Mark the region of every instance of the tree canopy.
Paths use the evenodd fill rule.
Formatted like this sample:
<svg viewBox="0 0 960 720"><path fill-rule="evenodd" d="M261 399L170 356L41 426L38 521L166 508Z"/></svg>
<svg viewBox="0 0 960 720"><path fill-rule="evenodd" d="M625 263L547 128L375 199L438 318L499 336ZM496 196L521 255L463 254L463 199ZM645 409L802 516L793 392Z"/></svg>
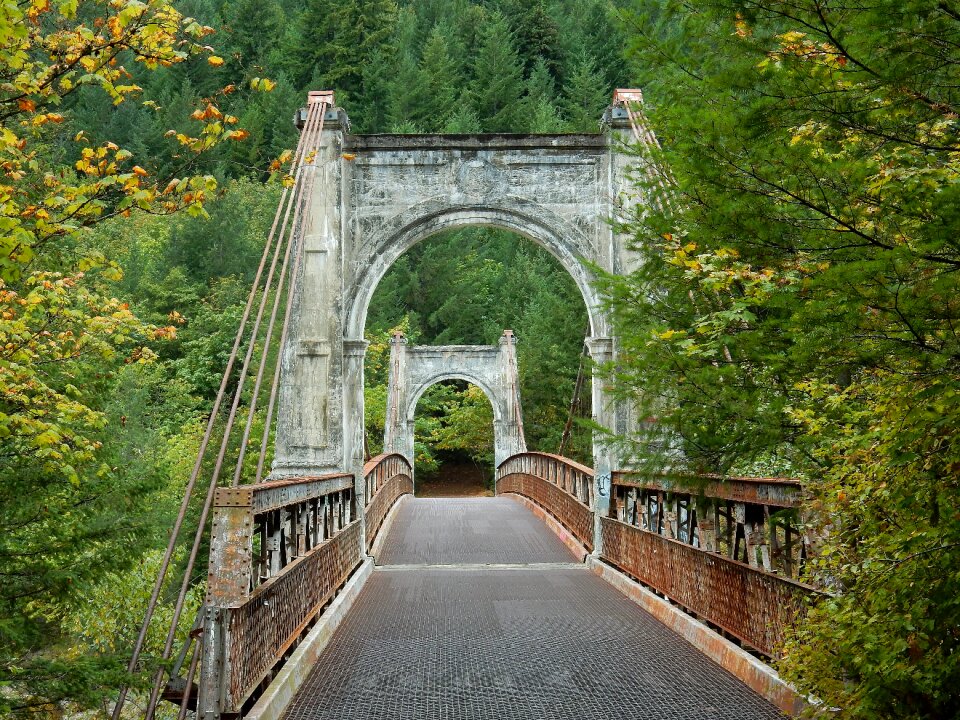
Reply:
<svg viewBox="0 0 960 720"><path fill-rule="evenodd" d="M949 2L781 0L305 0L62 0L0 0L0 575L0 715L45 717L109 707L131 642L131 608L141 603L203 431L296 138L292 118L309 90L334 89L356 132L593 132L613 87L643 87L659 147L636 147L637 161L660 172L637 175L638 213L614 220L631 232L644 261L632 276L602 279L620 343L610 386L651 419L654 436L621 438L624 448L652 467L801 477L810 494L807 524L821 544L807 576L832 591L789 640L778 669L840 718L954 718L960 665L960 496L958 335L960 14ZM545 251L504 231L470 228L430 238L404 255L384 277L369 307L366 401L368 441L374 452L382 432L390 330L401 329L416 343L494 343L506 327L516 331L527 442L535 449L556 451L567 415L587 323L583 301L570 277ZM449 451L490 458L490 405L477 389L448 383L424 395L418 417L418 459L428 468ZM567 454L588 460L590 428L582 427Z"/></svg>
<svg viewBox="0 0 960 720"><path fill-rule="evenodd" d="M32 0L0 4L0 530L0 715L43 717L107 706L120 683L138 608L197 449L279 193L279 181L297 134L291 119L309 90L334 88L356 131L584 130L560 99L584 47L605 47L618 32L602 0L538 2L530 13L519 3L353 0L337 2L170 0ZM371 330L373 363L380 333L412 318L411 333L427 341L492 342L508 324L531 329L522 357L534 433L553 450L569 399L568 377L582 338L577 295L570 295L561 270L514 238L469 234L442 239L446 251L410 255L393 278L413 304L383 305ZM440 427L433 444L481 446L489 422L480 398L462 387L431 400L456 420ZM545 277L531 304L555 319L571 308L569 337L540 334L533 311L514 301L509 313L483 305L501 302L516 284L503 262L514 251L521 266ZM461 262L470 281L446 287L479 324L457 313L457 300L432 305L416 298L416 277L442 283ZM553 385L535 369L543 359L566 374ZM377 384L368 391L368 420L377 435ZM504 80L506 102L490 97L486 83ZM597 97L605 97L620 74L607 74ZM152 632L146 649L147 667L158 649ZM494 33L513 40L495 44ZM470 245L469 257L453 252Z"/></svg>

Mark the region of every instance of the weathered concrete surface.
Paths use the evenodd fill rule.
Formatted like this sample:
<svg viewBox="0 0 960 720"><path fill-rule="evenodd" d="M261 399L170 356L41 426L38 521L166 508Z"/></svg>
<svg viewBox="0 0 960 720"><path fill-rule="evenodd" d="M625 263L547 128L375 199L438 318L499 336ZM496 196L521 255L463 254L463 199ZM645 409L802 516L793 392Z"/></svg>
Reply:
<svg viewBox="0 0 960 720"><path fill-rule="evenodd" d="M491 403L494 419L494 445L495 461L498 465L515 453L526 452L519 391L519 380L515 348L516 341L511 331L506 330L497 346L409 346L401 332L391 338L391 354L385 428L384 451L404 454L413 465L414 459L415 411L420 397L432 384L451 379L465 380L480 388Z"/></svg>
<svg viewBox="0 0 960 720"><path fill-rule="evenodd" d="M598 361L610 360L616 353L611 331L584 260L616 274L630 270L637 260L609 220L638 202L628 177L629 156L619 151L621 128L599 135L351 136L343 110L332 110L329 116L315 164L306 171L310 186L299 228L304 244L303 268L296 285L291 332L283 352L274 475L313 474L334 470L358 471L363 461L363 334L368 304L380 280L396 259L412 246L439 231L471 225L487 225L515 231L548 249L571 275L582 292L590 318L590 351ZM623 429L630 409L615 405L600 382L594 381L593 417L604 426ZM593 465L601 474L611 467L609 449L598 438Z"/></svg>
<svg viewBox="0 0 960 720"><path fill-rule="evenodd" d="M614 568L594 558L590 558L588 564L594 572L650 614L666 627L685 639L701 652L740 680L750 688L786 713L793 715L799 714L806 705L802 697L780 677L775 670L755 657Z"/></svg>

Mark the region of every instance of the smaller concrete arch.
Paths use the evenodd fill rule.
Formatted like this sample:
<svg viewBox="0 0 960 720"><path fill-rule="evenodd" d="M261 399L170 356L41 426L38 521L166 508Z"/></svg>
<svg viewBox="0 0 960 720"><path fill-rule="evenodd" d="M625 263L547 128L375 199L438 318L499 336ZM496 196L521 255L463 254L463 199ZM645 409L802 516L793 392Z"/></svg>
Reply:
<svg viewBox="0 0 960 720"><path fill-rule="evenodd" d="M495 422L502 420L503 409L500 403L496 403L496 392L487 384L486 380L470 373L453 371L447 374L442 374L431 378L410 389L410 397L406 419L410 422L414 420L416 408L423 394L432 386L445 381L458 380L472 384L481 390L491 404Z"/></svg>
<svg viewBox="0 0 960 720"><path fill-rule="evenodd" d="M414 415L418 401L429 387L439 382L454 379L464 380L479 387L493 407L495 461L497 465L513 454L526 451L519 394L519 386L514 335L507 329L496 346L409 346L402 333L396 333L391 340L391 359L383 451L403 454L414 464Z"/></svg>

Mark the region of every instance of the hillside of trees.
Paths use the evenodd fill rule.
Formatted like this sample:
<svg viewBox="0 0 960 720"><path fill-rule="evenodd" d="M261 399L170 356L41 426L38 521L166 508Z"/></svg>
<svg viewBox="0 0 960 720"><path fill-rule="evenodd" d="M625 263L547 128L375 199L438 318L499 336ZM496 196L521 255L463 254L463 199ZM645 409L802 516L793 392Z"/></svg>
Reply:
<svg viewBox="0 0 960 720"><path fill-rule="evenodd" d="M833 3L822 0L238 0L0 0L0 578L0 716L49 718L106 711L125 677L123 668L184 483L190 472L297 137L292 119L309 90L334 88L356 132L593 132L614 87L643 87L649 122L663 145L642 158L662 170L664 202L630 220L645 265L633 277L603 279L624 351L610 383L668 431L690 470L794 475L805 479L817 517L828 520L815 573L835 591L792 639L777 667L835 717L935 719L960 716L960 514L958 311L960 14L950 3L924 0ZM584 303L569 277L548 254L522 238L492 229L472 228L428 239L401 258L379 286L368 316L367 437L375 453L382 428L389 332L398 328L419 343L493 343L507 326L516 331L528 443L537 450L556 451L567 415L586 326ZM449 451L490 462L489 404L471 388L440 385L420 403L418 461L427 470ZM654 468L677 461L652 452L644 437L620 440ZM580 425L567 454L589 461L590 427Z"/></svg>

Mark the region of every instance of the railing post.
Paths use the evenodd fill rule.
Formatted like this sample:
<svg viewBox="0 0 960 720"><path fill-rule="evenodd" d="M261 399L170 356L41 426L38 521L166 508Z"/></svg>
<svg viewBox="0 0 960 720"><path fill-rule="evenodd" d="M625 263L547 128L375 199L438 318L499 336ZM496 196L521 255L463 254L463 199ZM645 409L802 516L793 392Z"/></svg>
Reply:
<svg viewBox="0 0 960 720"><path fill-rule="evenodd" d="M602 544L601 519L609 515L613 464L612 449L606 439L599 432L595 432L593 443L594 467L593 507L594 513L594 532L593 555L599 557L602 553ZM592 380L592 419L602 427L616 429L616 411L615 402L608 392L600 375L595 370ZM602 366L612 361L614 356L613 338L589 337L586 342L593 363L597 366Z"/></svg>
<svg viewBox="0 0 960 720"><path fill-rule="evenodd" d="M222 703L225 693L226 650L224 634L226 625L224 615L230 611L207 605L203 612L203 621L202 649L204 661L201 665L199 679L196 718L206 720L218 720L222 711Z"/></svg>
<svg viewBox="0 0 960 720"><path fill-rule="evenodd" d="M714 502L706 498L698 498L696 502L696 508L697 524L699 532L701 547L704 551L711 552L717 552L717 532L716 513Z"/></svg>
<svg viewBox="0 0 960 720"><path fill-rule="evenodd" d="M364 460L364 358L369 343L364 340L345 340L343 346L344 377L350 379L344 386L344 424L343 429L344 469L354 477L353 501L357 503L357 511L365 506L366 487L363 471ZM362 512L358 512L361 519L361 536L365 548L365 530ZM348 506L346 516L352 515Z"/></svg>

